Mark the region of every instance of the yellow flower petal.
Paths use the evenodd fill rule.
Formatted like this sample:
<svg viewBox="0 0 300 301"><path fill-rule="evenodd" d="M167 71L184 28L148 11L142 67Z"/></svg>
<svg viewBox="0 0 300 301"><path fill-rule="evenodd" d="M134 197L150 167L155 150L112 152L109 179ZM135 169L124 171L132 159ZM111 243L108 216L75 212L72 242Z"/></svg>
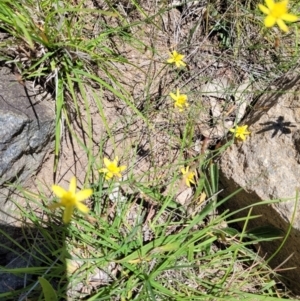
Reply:
<svg viewBox="0 0 300 301"><path fill-rule="evenodd" d="M73 211L73 206L69 206L65 208L63 215L63 221L65 224L69 223L72 217Z"/></svg>
<svg viewBox="0 0 300 301"><path fill-rule="evenodd" d="M184 67L187 65L182 61L176 61L175 65L176 63L176 67L178 67L178 68L182 66Z"/></svg>
<svg viewBox="0 0 300 301"><path fill-rule="evenodd" d="M187 177L185 182L188 187L191 187L190 182L188 178Z"/></svg>
<svg viewBox="0 0 300 301"><path fill-rule="evenodd" d="M187 165L186 170L184 167L182 168L181 169L182 174L185 175L188 171L189 167Z"/></svg>
<svg viewBox="0 0 300 301"><path fill-rule="evenodd" d="M287 14L283 14L281 17L282 20L290 22L294 22L298 20L298 17L296 15L285 13Z"/></svg>
<svg viewBox="0 0 300 301"><path fill-rule="evenodd" d="M265 18L264 23L266 27L270 27L274 26L276 22L276 18L272 17L274 16L269 15Z"/></svg>
<svg viewBox="0 0 300 301"><path fill-rule="evenodd" d="M126 171L127 166L123 165L119 167L120 172L124 171L125 169Z"/></svg>
<svg viewBox="0 0 300 301"><path fill-rule="evenodd" d="M184 57L184 55L180 54L175 51L173 52L177 54L175 54L173 55L177 58L175 59L178 60L178 61L183 59Z"/></svg>
<svg viewBox="0 0 300 301"><path fill-rule="evenodd" d="M62 198L62 197L66 192L66 190L61 187L57 185L52 185L52 190L57 197Z"/></svg>
<svg viewBox="0 0 300 301"><path fill-rule="evenodd" d="M75 194L76 190L76 188L77 182L76 177L73 176L70 181L69 188L69 192L72 192L70 193Z"/></svg>
<svg viewBox="0 0 300 301"><path fill-rule="evenodd" d="M112 178L114 174L112 172L108 171L106 174L105 179L108 180Z"/></svg>
<svg viewBox="0 0 300 301"><path fill-rule="evenodd" d="M75 197L78 202L80 202L88 198L93 194L93 190L91 189L84 189L76 193Z"/></svg>
<svg viewBox="0 0 300 301"><path fill-rule="evenodd" d="M263 13L268 15L270 12L270 10L268 8L261 4L258 4L259 9L263 12Z"/></svg>
<svg viewBox="0 0 300 301"><path fill-rule="evenodd" d="M269 10L272 10L274 6L275 2L272 0L265 0L265 2Z"/></svg>
<svg viewBox="0 0 300 301"><path fill-rule="evenodd" d="M195 185L196 184L194 180L194 175L193 173L193 177L189 179L189 182Z"/></svg>
<svg viewBox="0 0 300 301"><path fill-rule="evenodd" d="M107 173L109 170L106 168L102 168L98 170L100 172Z"/></svg>
<svg viewBox="0 0 300 301"><path fill-rule="evenodd" d="M171 93L169 94L172 99L176 101L177 100L177 96L173 93Z"/></svg>
<svg viewBox="0 0 300 301"><path fill-rule="evenodd" d="M282 31L287 32L289 31L287 25L285 24L283 20L279 19L278 18L277 23L279 27Z"/></svg>
<svg viewBox="0 0 300 301"><path fill-rule="evenodd" d="M248 126L246 125L244 126L242 126L240 127L243 133L247 133L245 132L249 133L251 132L247 132L247 130Z"/></svg>
<svg viewBox="0 0 300 301"><path fill-rule="evenodd" d="M278 6L280 3L281 7L287 7L288 5L288 0L284 0L280 2L277 2ZM275 1L274 4L275 6Z"/></svg>
<svg viewBox="0 0 300 301"><path fill-rule="evenodd" d="M85 205L82 203L78 202L76 206L77 208L77 209L86 214L89 212L89 208Z"/></svg>
<svg viewBox="0 0 300 301"><path fill-rule="evenodd" d="M105 157L104 159L104 163L107 168L111 163L111 161Z"/></svg>

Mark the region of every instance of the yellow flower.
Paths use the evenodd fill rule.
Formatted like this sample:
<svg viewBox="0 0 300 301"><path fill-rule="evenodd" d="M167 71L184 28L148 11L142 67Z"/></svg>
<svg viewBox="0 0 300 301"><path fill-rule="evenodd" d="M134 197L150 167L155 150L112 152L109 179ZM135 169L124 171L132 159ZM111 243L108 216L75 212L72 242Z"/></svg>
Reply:
<svg viewBox="0 0 300 301"><path fill-rule="evenodd" d="M180 92L178 88L177 90L177 94L171 93L169 94L170 96L175 102L174 106L180 109L178 110L181 112L182 112L184 108L184 106L187 107L190 105L187 102L187 95L183 94L180 94Z"/></svg>
<svg viewBox="0 0 300 301"><path fill-rule="evenodd" d="M92 195L93 191L92 189L84 189L76 193L76 181L77 183L76 177L72 177L70 183L69 187L69 191L67 191L61 187L57 185L52 185L52 190L56 196L60 198L60 202L53 204L49 206L50 209L54 209L59 207L63 207L65 208L63 216L63 222L66 224L70 222L73 212L74 208L77 207L77 209L86 214L89 212L89 208L81 202L88 198Z"/></svg>
<svg viewBox="0 0 300 301"><path fill-rule="evenodd" d="M288 0L281 1L276 3L272 0L265 0L266 6L265 6L261 4L258 5L259 9L265 14L267 15L264 21L265 26L268 27L273 27L277 22L277 24L282 31L287 32L288 32L288 28L284 22L284 21L293 22L297 21L298 17L295 15L287 13Z"/></svg>
<svg viewBox="0 0 300 301"><path fill-rule="evenodd" d="M167 61L167 63L173 64L171 63L174 63L178 69L179 68L182 66L185 67L186 65L182 60L184 57L184 55L180 54L175 51L174 51L169 55L171 56Z"/></svg>
<svg viewBox="0 0 300 301"><path fill-rule="evenodd" d="M105 177L106 180L109 180L115 176L118 177L122 177L122 176L121 172L125 170L126 168L126 166L119 166L118 168L118 158L117 155L113 161L111 161L105 157L104 159L104 163L106 167L107 168L103 168L99 169L99 172L102 172L106 174Z"/></svg>
<svg viewBox="0 0 300 301"><path fill-rule="evenodd" d="M185 167L187 168L181 168L181 171L183 175L183 179L184 179L186 185L189 187L191 186L191 182L193 184L195 184L194 178L195 176L195 172L189 171L189 166Z"/></svg>
<svg viewBox="0 0 300 301"><path fill-rule="evenodd" d="M234 133L236 138L239 138L244 141L246 139L246 135L248 135L252 132L247 131L247 127L249 126L246 125L244 126L236 126L236 128L233 128L229 130L230 132Z"/></svg>

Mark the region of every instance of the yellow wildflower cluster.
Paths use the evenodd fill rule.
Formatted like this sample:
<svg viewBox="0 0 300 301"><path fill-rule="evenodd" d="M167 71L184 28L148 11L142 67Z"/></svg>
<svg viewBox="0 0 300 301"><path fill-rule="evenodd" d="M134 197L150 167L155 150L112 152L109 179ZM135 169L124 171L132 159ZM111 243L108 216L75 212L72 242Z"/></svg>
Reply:
<svg viewBox="0 0 300 301"><path fill-rule="evenodd" d="M60 201L49 206L49 209L55 209L59 207L63 207L64 209L63 218L63 222L66 224L70 222L73 214L74 209L76 208L83 213L86 214L89 212L89 208L81 202L93 195L93 189L84 189L76 193L76 189L77 183L76 177L72 177L70 182L68 191L61 187L57 185L53 185L52 188L53 193L60 199ZM125 170L127 166L121 165L123 166L118 166L118 157L114 157L116 158L112 161L104 157L104 162L105 168L102 168L98 171L105 174L105 179L108 180L112 179L114 177L120 177L122 176L121 172Z"/></svg>
<svg viewBox="0 0 300 301"><path fill-rule="evenodd" d="M63 215L63 222L67 224L71 219L75 208L85 214L89 213L89 208L81 202L92 196L94 190L90 189L84 189L76 192L77 182L76 177L72 177L69 186L69 191L57 185L53 185L52 188L53 193L60 199L60 201L49 206L50 209L55 209L62 206L65 209ZM285 22L293 22L298 21L298 16L288 13L288 0L277 2L273 0L265 0L265 5L258 3L258 7L266 16L264 20L264 25L269 28L277 24L282 31L288 32L288 28ZM122 172L126 169L125 165L118 166L118 157L116 156L114 160L110 161L108 158L104 158L104 168L99 169L99 172L104 174L106 180L110 180L115 177L118 178L122 177ZM187 94L181 94L179 89L177 88L176 93L170 93L169 96L173 99L175 108L177 108L180 112L189 107ZM186 64L183 60L185 56L174 50L170 53L170 57L166 62L170 64L174 64L177 68L186 67ZM195 185L195 172L189 170L189 166L181 168L181 172L185 183L190 188L191 184ZM237 126L229 130L234 134L235 137L244 141L250 133L247 129L247 125L242 126Z"/></svg>
<svg viewBox="0 0 300 301"><path fill-rule="evenodd" d="M172 93L169 94L171 98L175 101L174 106L179 109L179 113L180 112L184 111L184 108L186 108L189 106L187 100L188 100L187 95L183 94L180 94L180 90L178 89L177 88L176 94ZM175 64L177 68L184 67L187 65L183 62L184 55L181 54L176 51L172 51L174 52L170 53L170 57L167 61L167 63L171 64Z"/></svg>

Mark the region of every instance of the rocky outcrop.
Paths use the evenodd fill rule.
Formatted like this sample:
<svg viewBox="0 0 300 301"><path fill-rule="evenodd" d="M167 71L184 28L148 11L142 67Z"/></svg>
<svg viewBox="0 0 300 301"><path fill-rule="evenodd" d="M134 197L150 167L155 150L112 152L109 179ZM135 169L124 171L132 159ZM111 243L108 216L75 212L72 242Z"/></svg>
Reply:
<svg viewBox="0 0 300 301"><path fill-rule="evenodd" d="M293 72L278 80L264 92L242 123L249 125L250 135L245 142L238 141L231 145L222 156L220 167L220 175L221 181L227 196L241 187L245 189L226 202L226 206L233 211L249 206L253 206L252 215L258 215L262 217L249 221L249 227L272 225L283 230L283 235L288 232L289 224L293 224L291 234L281 250L270 262L273 267L282 263L292 254L292 258L285 262L281 269L285 267L293 267L297 268L283 272L285 279L294 292L300 294L300 202L295 201L297 196L299 199L300 179L300 105L299 101L300 89L300 76L297 72ZM277 250L283 239L261 244L263 255L271 256ZM280 200L274 204L254 206L254 204L263 200ZM248 211L243 211L239 216L246 216Z"/></svg>
<svg viewBox="0 0 300 301"><path fill-rule="evenodd" d="M14 183L18 184L22 183L35 172L40 166L44 158L47 151L53 147L52 143L54 135L55 121L55 115L52 108L53 104L49 101L49 95L41 89L35 88L29 83L25 85L23 81L18 81L16 76L10 72L7 68L0 69L0 223L8 222L14 215L13 210L13 204L9 198L11 190L7 188L7 184Z"/></svg>

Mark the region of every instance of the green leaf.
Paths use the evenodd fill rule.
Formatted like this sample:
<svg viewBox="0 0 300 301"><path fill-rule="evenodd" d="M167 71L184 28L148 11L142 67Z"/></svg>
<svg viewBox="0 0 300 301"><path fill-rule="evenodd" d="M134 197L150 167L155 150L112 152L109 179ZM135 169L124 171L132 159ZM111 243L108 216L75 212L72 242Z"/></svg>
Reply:
<svg viewBox="0 0 300 301"><path fill-rule="evenodd" d="M38 279L42 287L43 292L45 300L46 301L58 301L58 299L55 291L51 285L45 278L41 277L38 278Z"/></svg>

